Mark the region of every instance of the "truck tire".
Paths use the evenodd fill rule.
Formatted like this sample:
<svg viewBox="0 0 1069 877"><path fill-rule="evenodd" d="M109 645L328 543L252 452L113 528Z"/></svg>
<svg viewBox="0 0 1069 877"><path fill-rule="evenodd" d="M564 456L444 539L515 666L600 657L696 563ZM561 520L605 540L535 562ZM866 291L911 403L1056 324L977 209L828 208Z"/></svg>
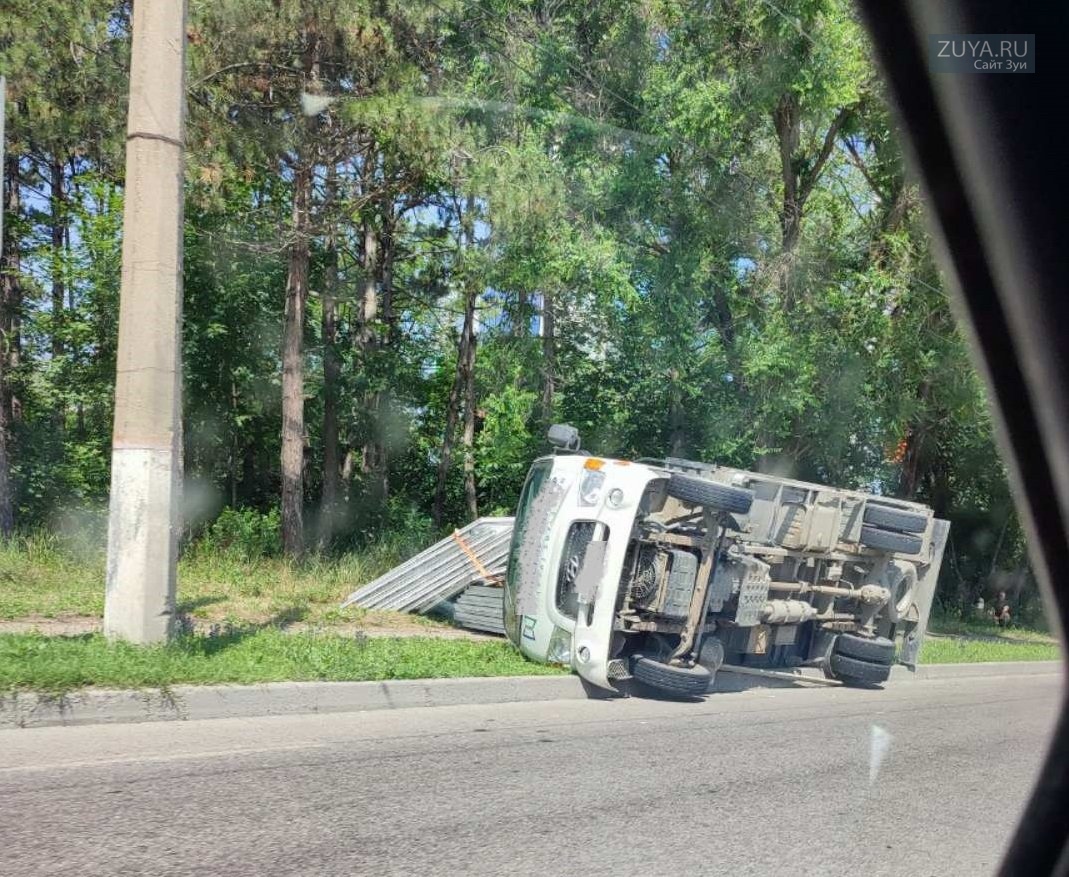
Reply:
<svg viewBox="0 0 1069 877"><path fill-rule="evenodd" d="M922 514L903 510L870 501L866 505L863 515L863 523L873 525L874 527L906 533L922 533L926 531L928 519Z"/></svg>
<svg viewBox="0 0 1069 877"><path fill-rule="evenodd" d="M867 638L848 633L838 635L832 653L868 662L889 665L894 661L895 645L891 640L883 637Z"/></svg>
<svg viewBox="0 0 1069 877"><path fill-rule="evenodd" d="M891 670L891 664L880 664L862 660L833 652L829 662L831 676L848 686L866 686L877 685L888 680Z"/></svg>
<svg viewBox="0 0 1069 877"><path fill-rule="evenodd" d="M678 697L699 697L705 695L711 683L713 676L709 669L699 664L692 667L679 667L659 662L641 655L635 655L632 662L632 675L636 680L653 689Z"/></svg>
<svg viewBox="0 0 1069 877"><path fill-rule="evenodd" d="M745 514L749 512L754 496L752 491L680 473L672 473L667 488L667 494L688 504L704 506L737 514Z"/></svg>
<svg viewBox="0 0 1069 877"><path fill-rule="evenodd" d="M861 528L860 542L870 548L911 555L919 553L923 544L921 538L917 535L895 532L864 524Z"/></svg>

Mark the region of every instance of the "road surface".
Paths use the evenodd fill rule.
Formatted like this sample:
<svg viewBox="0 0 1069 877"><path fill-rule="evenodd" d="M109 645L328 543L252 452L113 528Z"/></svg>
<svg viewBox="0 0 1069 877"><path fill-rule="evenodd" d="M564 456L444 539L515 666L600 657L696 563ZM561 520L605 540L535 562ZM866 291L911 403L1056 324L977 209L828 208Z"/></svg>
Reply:
<svg viewBox="0 0 1069 877"><path fill-rule="evenodd" d="M811 688L714 695L702 704L634 700L557 702L127 725L0 731L0 872L11 875L77 874L226 875L609 875L710 874L973 875L993 872L1034 777L1055 714L1058 676L905 682L882 691Z"/></svg>

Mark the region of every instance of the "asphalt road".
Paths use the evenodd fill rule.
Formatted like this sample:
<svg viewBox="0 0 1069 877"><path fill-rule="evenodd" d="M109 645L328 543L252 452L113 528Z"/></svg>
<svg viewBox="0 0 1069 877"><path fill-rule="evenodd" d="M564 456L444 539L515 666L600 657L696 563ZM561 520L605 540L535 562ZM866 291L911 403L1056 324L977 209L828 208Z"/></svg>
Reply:
<svg viewBox="0 0 1069 877"><path fill-rule="evenodd" d="M810 874L912 877L989 874L995 867L1036 772L1053 719L1058 676L904 682L880 692L814 688L713 695L703 703L571 701L327 715L0 731L0 872L6 875L80 874L373 875L584 875ZM884 755L875 771L874 747Z"/></svg>

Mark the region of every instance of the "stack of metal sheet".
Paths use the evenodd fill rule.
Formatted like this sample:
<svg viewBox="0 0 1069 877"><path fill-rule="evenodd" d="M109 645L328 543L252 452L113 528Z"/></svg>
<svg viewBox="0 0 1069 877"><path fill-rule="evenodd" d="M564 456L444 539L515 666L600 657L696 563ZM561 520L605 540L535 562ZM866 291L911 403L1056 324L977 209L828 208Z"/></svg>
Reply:
<svg viewBox="0 0 1069 877"><path fill-rule="evenodd" d="M455 602L454 621L459 625L467 628L489 632L504 636L505 632L503 624L503 588L480 585L470 585Z"/></svg>
<svg viewBox="0 0 1069 877"><path fill-rule="evenodd" d="M487 517L478 519L354 592L343 602L342 606L357 605L365 608L384 609L425 614L461 593L474 580L489 577L504 577L514 517Z"/></svg>

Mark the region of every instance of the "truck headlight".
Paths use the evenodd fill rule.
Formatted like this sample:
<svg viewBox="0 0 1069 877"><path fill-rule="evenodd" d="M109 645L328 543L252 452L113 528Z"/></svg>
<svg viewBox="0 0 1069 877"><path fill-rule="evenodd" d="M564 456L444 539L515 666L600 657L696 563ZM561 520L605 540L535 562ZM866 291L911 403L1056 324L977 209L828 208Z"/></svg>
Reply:
<svg viewBox="0 0 1069 877"><path fill-rule="evenodd" d="M549 642L546 658L547 662L567 666L571 664L572 631L555 626Z"/></svg>
<svg viewBox="0 0 1069 877"><path fill-rule="evenodd" d="M584 469L579 485L578 501L580 506L587 507L596 506L601 498L601 494L605 481L605 473L599 470L591 469Z"/></svg>

